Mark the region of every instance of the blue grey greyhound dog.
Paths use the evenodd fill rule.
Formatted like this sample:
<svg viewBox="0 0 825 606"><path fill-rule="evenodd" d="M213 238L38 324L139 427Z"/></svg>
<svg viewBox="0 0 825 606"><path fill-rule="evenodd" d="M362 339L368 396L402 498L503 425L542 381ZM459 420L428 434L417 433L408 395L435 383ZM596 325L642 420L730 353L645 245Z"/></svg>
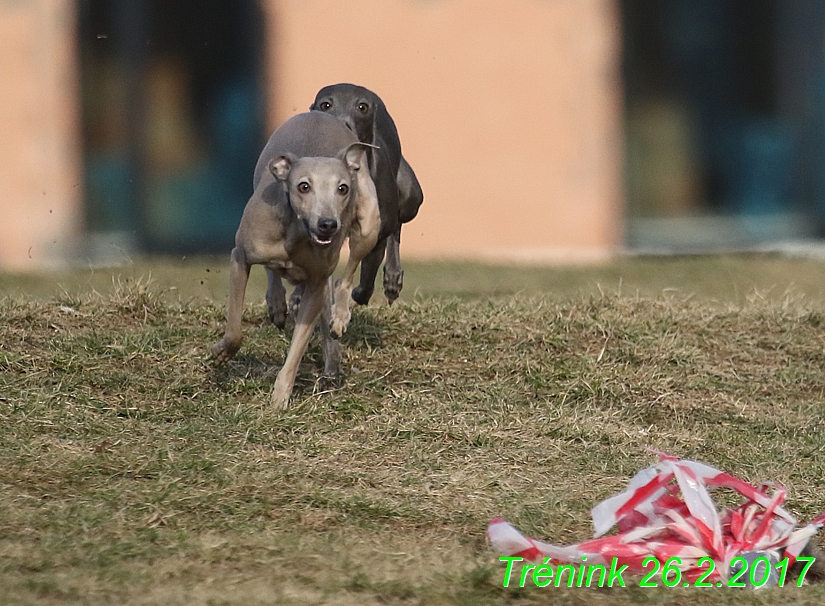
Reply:
<svg viewBox="0 0 825 606"><path fill-rule="evenodd" d="M416 216L423 201L423 192L413 170L402 155L400 141L396 127L383 102L376 94L366 88L350 84L338 84L324 87L318 92L310 110L327 113L341 119L357 136L360 142L377 145L377 149L368 149L370 173L376 186L381 217L381 228L376 247L363 259L359 286L352 293L353 300L365 306L374 292L374 284L377 272L386 252L383 286L385 294L390 304L399 296L403 283L403 270L401 266L399 249L402 224L410 221Z"/></svg>
<svg viewBox="0 0 825 606"><path fill-rule="evenodd" d="M336 339L345 331L350 318L350 292L357 265L375 246L379 235L380 217L375 186L365 167L367 147L339 120L316 111L294 116L276 130L262 151L254 172L254 191L242 216L230 262L230 291L225 336L211 348L217 364L224 364L234 356L242 342L241 324L245 291L251 264L266 266L269 279L267 298L270 314L282 326L286 315L285 290L280 278L286 278L303 291L296 317L293 336L285 362L276 379L272 397L272 405L281 409L288 404L300 362L314 328L322 316L323 349L326 375L340 374L340 345ZM350 244L350 256L342 278L333 284L331 276L338 263L341 247L348 236Z"/></svg>

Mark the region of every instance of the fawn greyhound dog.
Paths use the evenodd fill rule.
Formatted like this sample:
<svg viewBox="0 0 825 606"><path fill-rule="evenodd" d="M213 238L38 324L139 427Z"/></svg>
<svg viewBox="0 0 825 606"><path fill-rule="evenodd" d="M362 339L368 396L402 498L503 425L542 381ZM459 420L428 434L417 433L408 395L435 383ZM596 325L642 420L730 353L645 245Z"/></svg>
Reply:
<svg viewBox="0 0 825 606"><path fill-rule="evenodd" d="M243 213L230 261L230 289L225 336L211 348L217 364L224 364L232 358L242 343L241 323L245 290L251 264L265 265L269 278L267 297L270 313L286 315L285 293L281 278L285 278L302 290L292 339L284 365L277 376L272 396L273 407L284 408L288 403L300 362L314 328L321 316L325 374L340 374L340 347L337 339L345 330L350 318L350 291L358 263L375 247L379 233L380 219L376 190L367 166L366 146L339 119L317 112L294 116L275 131L262 151L254 172L254 191ZM350 245L350 257L341 279L333 284L331 276L338 263L341 247L348 236ZM276 323L283 324L282 318L276 318Z"/></svg>
<svg viewBox="0 0 825 606"><path fill-rule="evenodd" d="M383 102L376 94L366 88L350 84L338 84L324 87L318 92L310 110L331 114L344 121L362 143L375 144L377 148L367 150L370 172L377 190L381 219L381 228L376 247L363 259L359 285L352 293L353 300L363 305L368 303L374 291L374 283L378 269L386 254L383 284L385 295L390 305L398 297L403 285L403 270L401 266L399 249L402 224L410 221L416 216L423 199L423 193L414 172L402 155L400 141L396 127Z"/></svg>

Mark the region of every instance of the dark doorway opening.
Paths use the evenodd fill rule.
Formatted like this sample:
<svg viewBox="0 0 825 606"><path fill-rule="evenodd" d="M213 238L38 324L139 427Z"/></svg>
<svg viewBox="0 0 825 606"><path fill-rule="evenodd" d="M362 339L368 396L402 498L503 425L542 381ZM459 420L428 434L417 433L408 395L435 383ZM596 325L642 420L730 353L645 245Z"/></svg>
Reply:
<svg viewBox="0 0 825 606"><path fill-rule="evenodd" d="M256 0L239 0L229 3L217 0L80 0L80 43L83 101L83 127L87 222L91 232L113 235L131 247L150 252L223 251L230 247L244 206L251 192L252 174L257 156L265 141L262 56L264 44L263 13Z"/></svg>
<svg viewBox="0 0 825 606"><path fill-rule="evenodd" d="M744 248L778 240L820 237L825 233L825 6L821 0L621 0L624 28L623 76L625 81L629 245L644 248Z"/></svg>

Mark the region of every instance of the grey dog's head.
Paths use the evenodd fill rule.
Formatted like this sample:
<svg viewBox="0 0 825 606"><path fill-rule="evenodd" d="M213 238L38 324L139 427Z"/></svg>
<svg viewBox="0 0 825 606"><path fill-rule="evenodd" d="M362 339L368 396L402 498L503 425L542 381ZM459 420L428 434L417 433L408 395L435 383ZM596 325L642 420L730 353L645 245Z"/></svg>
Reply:
<svg viewBox="0 0 825 606"><path fill-rule="evenodd" d="M335 116L344 121L347 126L351 129L362 143L374 143L374 134L376 117L382 111L386 112L383 102L375 93L363 87L351 84L337 84L324 87L318 92L314 101L310 107L310 111L321 111Z"/></svg>
<svg viewBox="0 0 825 606"><path fill-rule="evenodd" d="M313 244L320 247L330 246L342 229L345 212L356 193L356 173L366 162L365 150L367 145L356 142L341 150L336 158L326 157L305 157L299 158L292 154L283 154L273 159L268 166L270 170L288 194L290 205L307 230Z"/></svg>

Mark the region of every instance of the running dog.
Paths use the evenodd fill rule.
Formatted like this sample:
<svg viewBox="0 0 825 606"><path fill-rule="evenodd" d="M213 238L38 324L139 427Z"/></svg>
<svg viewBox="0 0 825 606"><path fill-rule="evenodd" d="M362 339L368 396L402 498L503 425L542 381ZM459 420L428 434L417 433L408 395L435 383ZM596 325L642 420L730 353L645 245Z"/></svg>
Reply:
<svg viewBox="0 0 825 606"><path fill-rule="evenodd" d="M340 345L337 339L345 330L350 318L349 296L358 263L375 247L379 236L380 218L376 189L368 171L366 151L370 146L361 142L340 120L319 112L309 112L292 117L274 132L261 154L254 172L254 191L243 213L230 260L230 290L225 336L211 348L218 366L227 363L240 348L242 337L241 324L245 291L251 264L265 265L269 278L267 301L271 315L286 314L285 291L280 278L286 278L301 291L292 340L285 362L277 376L271 399L273 407L284 408L288 405L298 368L314 328L321 317L325 375L340 375ZM333 284L331 276L338 263L341 247L348 236L350 245L350 256L342 278ZM274 320L283 326L280 316Z"/></svg>
<svg viewBox="0 0 825 606"><path fill-rule="evenodd" d="M416 216L423 201L423 192L414 172L402 155L400 141L396 127L383 102L376 94L366 88L350 84L338 84L324 87L318 92L310 110L327 113L341 119L357 136L360 142L377 145L377 149L368 149L370 173L376 186L381 216L381 228L376 247L363 259L359 285L352 293L352 298L361 305L367 305L374 291L374 284L378 269L386 254L383 284L385 296L391 305L398 297L403 285L403 270L401 266L399 246L402 224L410 221Z"/></svg>

